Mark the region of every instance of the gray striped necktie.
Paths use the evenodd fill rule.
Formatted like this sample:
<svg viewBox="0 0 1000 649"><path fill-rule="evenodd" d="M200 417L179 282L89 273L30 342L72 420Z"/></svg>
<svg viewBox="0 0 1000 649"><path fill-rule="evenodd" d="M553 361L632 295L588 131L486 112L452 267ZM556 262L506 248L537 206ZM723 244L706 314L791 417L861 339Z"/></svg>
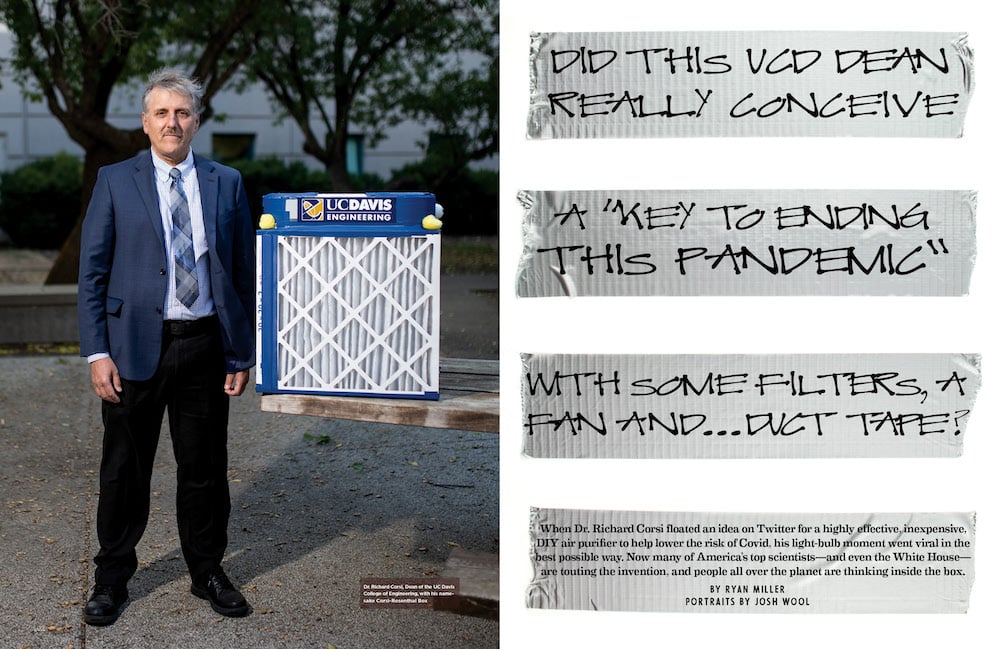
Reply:
<svg viewBox="0 0 1000 649"><path fill-rule="evenodd" d="M181 172L176 168L172 168L169 173L171 180L169 195L172 220L172 249L174 260L176 298L189 309L197 299L199 294L189 206L181 182Z"/></svg>

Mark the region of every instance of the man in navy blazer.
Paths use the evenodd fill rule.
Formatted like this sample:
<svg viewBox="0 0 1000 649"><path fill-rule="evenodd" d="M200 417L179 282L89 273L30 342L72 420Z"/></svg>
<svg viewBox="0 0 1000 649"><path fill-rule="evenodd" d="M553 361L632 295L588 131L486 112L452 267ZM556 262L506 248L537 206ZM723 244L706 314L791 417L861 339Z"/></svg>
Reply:
<svg viewBox="0 0 1000 649"><path fill-rule="evenodd" d="M192 580L191 593L209 601L213 609L226 616L246 616L250 607L222 570L230 508L227 473L228 399L244 392L254 360L254 230L242 179L238 171L194 155L190 145L199 125L201 86L175 70L160 70L151 76L142 101L142 124L152 146L133 158L101 169L83 223L78 302L81 355L88 357L93 388L101 400L105 430L97 521L100 549L95 559L95 588L84 610L84 621L97 626L116 622L128 598L127 583L137 568L136 546L145 530L149 512L150 480L163 414L167 412L177 469L177 515L181 546Z"/></svg>

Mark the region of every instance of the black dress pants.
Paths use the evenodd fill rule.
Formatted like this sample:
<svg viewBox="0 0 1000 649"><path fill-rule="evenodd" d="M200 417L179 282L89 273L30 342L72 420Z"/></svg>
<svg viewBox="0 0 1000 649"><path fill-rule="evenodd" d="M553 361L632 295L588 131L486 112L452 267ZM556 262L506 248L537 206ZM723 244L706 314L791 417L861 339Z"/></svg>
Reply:
<svg viewBox="0 0 1000 649"><path fill-rule="evenodd" d="M177 470L177 520L182 552L193 580L200 582L212 570L220 566L228 542L227 530L230 507L227 471L228 396L224 392L225 364L218 325L214 318L187 329L165 327L160 362L155 375L148 381L122 381L121 404L103 402L102 412L105 429L101 467L97 527L100 549L96 559L95 583L123 587L137 569L136 547L146 528L150 506L150 482L164 411L167 415Z"/></svg>

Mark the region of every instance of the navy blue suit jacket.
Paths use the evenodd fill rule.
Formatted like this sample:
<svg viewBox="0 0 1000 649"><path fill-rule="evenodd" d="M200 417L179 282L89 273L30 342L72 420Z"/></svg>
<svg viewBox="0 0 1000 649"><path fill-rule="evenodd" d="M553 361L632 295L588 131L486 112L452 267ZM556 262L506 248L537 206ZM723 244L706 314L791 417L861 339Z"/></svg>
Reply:
<svg viewBox="0 0 1000 649"><path fill-rule="evenodd" d="M81 356L108 351L124 379L139 381L151 378L158 364L162 340L163 309L167 287L167 261L151 151L147 149L131 159L101 168L82 228L78 304ZM228 373L251 368L254 362L254 257L255 233L241 175L233 169L195 155L207 240L212 295L219 318Z"/></svg>

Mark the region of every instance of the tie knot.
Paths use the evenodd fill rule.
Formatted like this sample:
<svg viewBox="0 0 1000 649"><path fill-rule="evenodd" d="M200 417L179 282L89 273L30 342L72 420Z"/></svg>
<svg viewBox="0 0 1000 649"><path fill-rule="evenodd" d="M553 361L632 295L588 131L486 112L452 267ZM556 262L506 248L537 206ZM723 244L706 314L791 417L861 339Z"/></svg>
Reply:
<svg viewBox="0 0 1000 649"><path fill-rule="evenodd" d="M175 182L179 182L181 178L181 172L175 167L170 169L169 174L170 178Z"/></svg>

